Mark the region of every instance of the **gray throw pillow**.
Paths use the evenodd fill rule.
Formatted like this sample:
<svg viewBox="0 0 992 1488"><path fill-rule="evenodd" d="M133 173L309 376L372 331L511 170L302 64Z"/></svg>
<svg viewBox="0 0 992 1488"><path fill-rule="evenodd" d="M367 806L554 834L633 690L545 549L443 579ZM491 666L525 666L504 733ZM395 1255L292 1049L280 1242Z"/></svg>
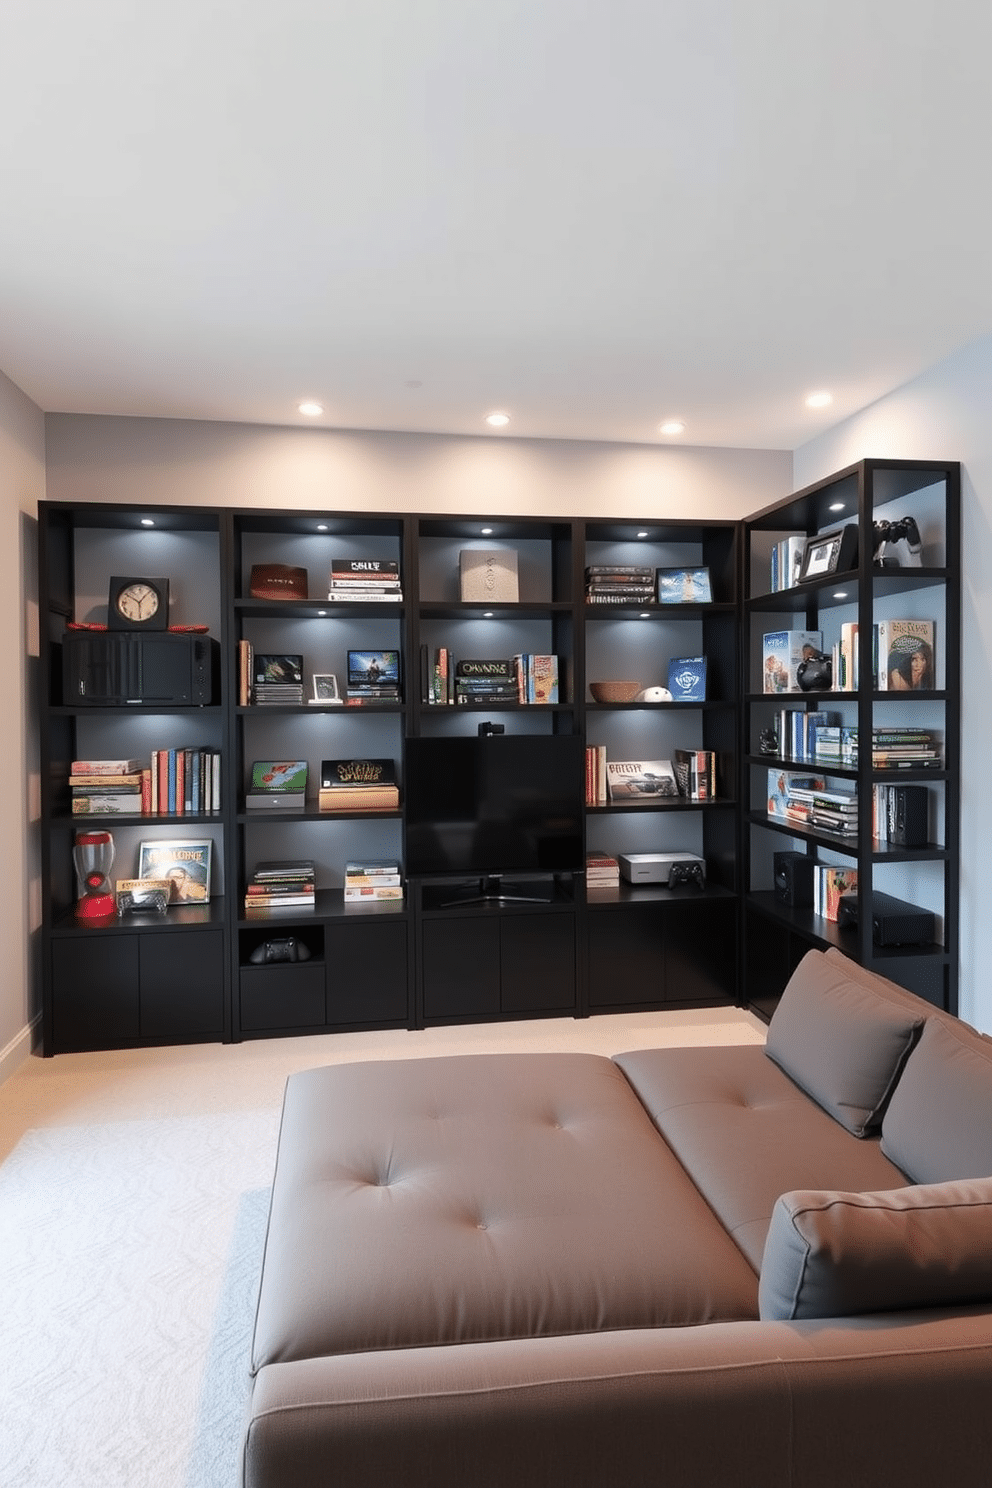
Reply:
<svg viewBox="0 0 992 1488"><path fill-rule="evenodd" d="M845 1128L860 1138L878 1129L888 1100L925 1019L923 1013L891 1003L851 977L842 965L817 951L807 952L785 989L769 1025L765 1052L785 1073Z"/></svg>
<svg viewBox="0 0 992 1488"><path fill-rule="evenodd" d="M917 1182L930 1183L992 1175L992 1046L968 1025L930 1017L917 1046L910 1057L883 1120L881 1146L885 1156Z"/></svg>
<svg viewBox="0 0 992 1488"><path fill-rule="evenodd" d="M867 1313L981 1303L992 1299L992 1180L982 1179L863 1194L828 1191L796 1191L781 1196L773 1209L759 1281L759 1314L762 1320L844 1317Z"/></svg>

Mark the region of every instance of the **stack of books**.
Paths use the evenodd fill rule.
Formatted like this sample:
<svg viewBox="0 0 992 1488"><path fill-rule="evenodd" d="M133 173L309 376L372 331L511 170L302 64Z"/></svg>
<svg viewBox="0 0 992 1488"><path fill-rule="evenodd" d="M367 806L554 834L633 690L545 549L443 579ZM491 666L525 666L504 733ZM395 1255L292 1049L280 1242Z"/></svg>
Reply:
<svg viewBox="0 0 992 1488"><path fill-rule="evenodd" d="M767 812L770 818L806 825L810 823L812 805L815 795L827 787L824 776L799 774L786 770L768 769Z"/></svg>
<svg viewBox="0 0 992 1488"><path fill-rule="evenodd" d="M588 852L585 861L585 876L587 889L598 889L619 887L620 879L619 859L614 856L601 852Z"/></svg>
<svg viewBox="0 0 992 1488"><path fill-rule="evenodd" d="M553 704L559 702L559 659L557 655L522 653L514 657L519 702L531 704Z"/></svg>
<svg viewBox="0 0 992 1488"><path fill-rule="evenodd" d="M585 570L585 596L587 604L608 605L632 604L642 606L655 603L656 593L656 572L655 567L631 564L599 564L588 566Z"/></svg>
<svg viewBox="0 0 992 1488"><path fill-rule="evenodd" d="M515 704L522 701L516 666L514 660L478 659L465 659L455 663L454 684L455 703L464 705L479 704Z"/></svg>
<svg viewBox="0 0 992 1488"><path fill-rule="evenodd" d="M391 859L365 859L346 862L344 883L344 902L349 903L403 900L404 892L399 862Z"/></svg>
<svg viewBox="0 0 992 1488"><path fill-rule="evenodd" d="M857 889L858 875L857 869L839 866L825 865L815 865L813 889L814 897L814 912L835 923L838 919L839 902L841 895L854 893Z"/></svg>
<svg viewBox="0 0 992 1488"><path fill-rule="evenodd" d="M877 727L872 729L872 769L919 768L939 768L942 761L941 740L933 731L922 727L909 727L893 728ZM858 731L855 727L841 730L840 747L841 763L854 767L858 762Z"/></svg>
<svg viewBox="0 0 992 1488"><path fill-rule="evenodd" d="M858 805L856 793L851 792L818 790L813 793L809 821L810 826L814 829L832 832L847 837L856 835L858 828L857 817Z"/></svg>
<svg viewBox="0 0 992 1488"><path fill-rule="evenodd" d="M324 760L321 765L321 781L319 795L319 810L323 812L351 812L394 811L399 809L399 795L394 760L382 758L366 759Z"/></svg>
<svg viewBox="0 0 992 1488"><path fill-rule="evenodd" d="M281 910L297 911L315 908L315 863L307 860L291 861L271 861L259 863L246 889L245 910L248 915Z"/></svg>
<svg viewBox="0 0 992 1488"><path fill-rule="evenodd" d="M303 658L301 654L285 654L259 653L254 655L253 668L253 700L256 705L281 706L303 704Z"/></svg>
<svg viewBox="0 0 992 1488"><path fill-rule="evenodd" d="M70 784L73 815L105 815L140 814L149 808L143 802L143 777L150 773L142 768L142 761L131 759L74 760L71 765Z"/></svg>
<svg viewBox="0 0 992 1488"><path fill-rule="evenodd" d="M373 559L333 559L329 574L328 599L335 602L401 601L403 597L398 561Z"/></svg>

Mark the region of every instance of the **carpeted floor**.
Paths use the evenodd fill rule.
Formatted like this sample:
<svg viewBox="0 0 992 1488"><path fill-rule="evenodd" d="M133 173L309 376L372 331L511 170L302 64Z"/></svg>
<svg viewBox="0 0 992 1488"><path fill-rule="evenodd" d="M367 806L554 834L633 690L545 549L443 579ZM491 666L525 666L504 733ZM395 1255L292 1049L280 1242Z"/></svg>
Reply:
<svg viewBox="0 0 992 1488"><path fill-rule="evenodd" d="M606 1053L635 1047L764 1041L764 1028L754 1017L734 1009L383 1033L30 1059L0 1091L0 1266L3 1278L3 1327L0 1336L0 1483L13 1488L238 1488L240 1428L250 1388L247 1361L283 1086L292 1070L344 1060L429 1056L494 1049L577 1049Z"/></svg>

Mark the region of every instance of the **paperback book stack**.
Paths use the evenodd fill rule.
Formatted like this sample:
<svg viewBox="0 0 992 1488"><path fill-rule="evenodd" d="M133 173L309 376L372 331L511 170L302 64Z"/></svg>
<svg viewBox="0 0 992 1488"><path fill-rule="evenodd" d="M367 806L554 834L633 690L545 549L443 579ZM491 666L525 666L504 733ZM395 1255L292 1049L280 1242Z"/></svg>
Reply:
<svg viewBox="0 0 992 1488"><path fill-rule="evenodd" d="M770 769L768 773L767 798L767 810L769 818L791 822L801 825L809 825L813 801L817 793L826 788L824 776L800 774L786 770Z"/></svg>
<svg viewBox="0 0 992 1488"><path fill-rule="evenodd" d="M259 863L246 889L245 909L248 917L286 910L297 912L315 907L315 863L307 860L271 861Z"/></svg>
<svg viewBox="0 0 992 1488"><path fill-rule="evenodd" d="M522 700L514 660L477 659L465 659L455 663L454 682L455 703L463 705L482 704L515 704Z"/></svg>
<svg viewBox="0 0 992 1488"><path fill-rule="evenodd" d="M399 795L394 760L386 758L370 759L348 759L326 760L321 763L321 781L319 793L319 810L323 812L353 812L394 811L399 809Z"/></svg>
<svg viewBox="0 0 992 1488"><path fill-rule="evenodd" d="M601 852L588 852L585 861L585 876L587 889L619 888L620 878L619 860L614 856Z"/></svg>
<svg viewBox="0 0 992 1488"><path fill-rule="evenodd" d="M941 739L931 730L920 727L888 728L878 727L872 729L872 769L904 769L939 768L942 760ZM852 727L840 730L839 748L840 762L847 766L856 766L858 762L858 730Z"/></svg>
<svg viewBox="0 0 992 1488"><path fill-rule="evenodd" d="M329 575L328 599L335 602L400 602L403 597L398 561L371 559L333 559Z"/></svg>
<svg viewBox="0 0 992 1488"><path fill-rule="evenodd" d="M608 798L607 775L606 769L607 761L607 751L605 746L588 746L585 751L585 805L590 806L602 806L607 804Z"/></svg>
<svg viewBox="0 0 992 1488"><path fill-rule="evenodd" d="M813 793L809 822L813 829L828 831L847 837L855 836L858 830L857 817L858 804L856 793L824 790L819 790Z"/></svg>
<svg viewBox="0 0 992 1488"><path fill-rule="evenodd" d="M349 903L372 903L380 901L403 901L404 893L399 861L390 859L350 860L346 865L344 883L344 902Z"/></svg>
<svg viewBox="0 0 992 1488"><path fill-rule="evenodd" d="M73 760L71 767L70 784L73 815L105 815L138 814L149 808L143 804L143 777L150 772L143 770L141 761L130 759Z"/></svg>
<svg viewBox="0 0 992 1488"><path fill-rule="evenodd" d="M601 564L588 566L585 570L585 595L587 604L604 605L634 605L643 606L655 603L656 589L656 572L655 567L631 564Z"/></svg>
<svg viewBox="0 0 992 1488"><path fill-rule="evenodd" d="M303 704L303 658L301 654L256 653L253 663L254 670L253 697L255 705L282 706Z"/></svg>

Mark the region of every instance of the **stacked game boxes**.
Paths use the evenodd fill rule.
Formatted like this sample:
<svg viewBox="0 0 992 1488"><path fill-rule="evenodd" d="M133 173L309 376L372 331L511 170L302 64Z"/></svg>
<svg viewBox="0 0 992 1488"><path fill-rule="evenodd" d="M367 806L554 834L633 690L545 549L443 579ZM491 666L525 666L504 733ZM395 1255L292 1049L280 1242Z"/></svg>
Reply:
<svg viewBox="0 0 992 1488"><path fill-rule="evenodd" d="M303 658L301 654L255 653L253 660L253 700L256 705L282 706L303 704Z"/></svg>
<svg viewBox="0 0 992 1488"><path fill-rule="evenodd" d="M400 655L399 650L385 650L348 650L347 655L347 698L350 703L370 703L387 704L400 702Z"/></svg>
<svg viewBox="0 0 992 1488"><path fill-rule="evenodd" d="M656 596L656 569L652 566L629 564L599 564L588 566L585 570L585 595L587 604L608 605L636 604L640 606L654 603Z"/></svg>
<svg viewBox="0 0 992 1488"><path fill-rule="evenodd" d="M315 864L308 860L289 861L268 861L259 863L246 889L245 908L249 914L266 911L291 910L295 912L315 907Z"/></svg>
<svg viewBox="0 0 992 1488"><path fill-rule="evenodd" d="M346 903L372 903L380 901L402 901L404 894L399 862L391 859L350 860L346 865L344 883L344 899Z"/></svg>

